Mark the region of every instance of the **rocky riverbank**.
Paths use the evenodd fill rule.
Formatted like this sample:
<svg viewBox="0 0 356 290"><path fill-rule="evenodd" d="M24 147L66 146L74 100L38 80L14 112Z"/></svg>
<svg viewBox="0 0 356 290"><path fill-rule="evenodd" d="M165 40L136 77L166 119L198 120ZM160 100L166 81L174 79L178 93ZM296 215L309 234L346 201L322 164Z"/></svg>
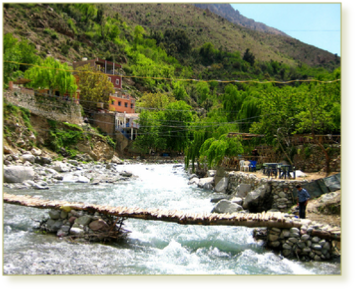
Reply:
<svg viewBox="0 0 356 290"><path fill-rule="evenodd" d="M302 184L308 182L305 178L302 180L274 180L263 177L259 178L254 174L235 172L225 173L217 179L217 171L209 170L204 177L200 178L195 174L190 174L188 184L214 191L218 195L210 200L215 204L211 212L225 214L238 212L245 213L251 212L255 213L259 212L278 211L282 212L285 217L291 220L299 220L302 224L301 228L284 229L276 228L262 228L254 230L254 237L258 240L263 240L266 247L271 249L288 258L294 258L304 261L308 261L313 260L318 261L339 259L341 248L340 242L330 239L330 235L341 236L340 219L340 191L327 193L310 201L309 210L307 209L307 219L298 219L298 212L295 207L296 201L293 197L293 189L297 183ZM329 233L329 238L320 238L312 234L320 231Z"/></svg>

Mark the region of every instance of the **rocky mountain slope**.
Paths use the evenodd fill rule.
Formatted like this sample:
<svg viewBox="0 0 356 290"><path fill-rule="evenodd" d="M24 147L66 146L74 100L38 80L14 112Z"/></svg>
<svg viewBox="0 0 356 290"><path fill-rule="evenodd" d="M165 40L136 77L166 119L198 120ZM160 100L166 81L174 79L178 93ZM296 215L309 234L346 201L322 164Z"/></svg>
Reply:
<svg viewBox="0 0 356 290"><path fill-rule="evenodd" d="M277 29L268 26L260 22L257 22L252 19L246 17L242 15L239 11L234 9L230 4L193 4L197 7L203 9L207 9L214 13L223 17L229 21L236 24L253 30L274 34L279 35L288 36L287 34Z"/></svg>
<svg viewBox="0 0 356 290"><path fill-rule="evenodd" d="M242 56L248 47L253 53L258 61L268 61L272 60L291 65L298 65L304 63L311 66L321 66L332 70L339 66L340 58L328 52L306 44L266 26L247 19L232 10L230 4L210 6L206 9L202 9L193 5L183 4L154 4L150 3L140 4L125 4L112 3L108 4L97 4L104 16L115 17L122 20L124 24L119 28L123 37L129 40L134 38L133 32L136 25L140 25L146 30L147 36L156 33L163 33L167 30L184 30L191 43L192 49L202 47L204 43L211 42L216 49L222 49L232 52L238 51ZM91 57L105 54L103 53L115 54L119 61L124 63L128 60L124 52L111 42L96 44L91 33L78 29L78 21L66 13L61 11L53 4L42 4L4 4L4 24L3 29L4 33L11 33L19 39L25 38L35 45L42 57L50 55L62 60L69 61L79 60L84 56ZM250 29L252 25L256 30ZM214 13L209 10L214 8ZM217 15L215 12L225 16ZM219 12L215 11L219 7Z"/></svg>

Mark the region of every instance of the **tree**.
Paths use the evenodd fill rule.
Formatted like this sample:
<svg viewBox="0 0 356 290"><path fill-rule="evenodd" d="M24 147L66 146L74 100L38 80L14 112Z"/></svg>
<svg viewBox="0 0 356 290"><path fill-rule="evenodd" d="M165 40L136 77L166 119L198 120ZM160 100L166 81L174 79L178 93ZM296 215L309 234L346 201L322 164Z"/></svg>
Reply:
<svg viewBox="0 0 356 290"><path fill-rule="evenodd" d="M193 116L191 111L191 107L183 101L179 101L168 104L164 111L164 122L162 125L161 131L166 140L167 148L171 150L178 151L183 151L187 146L189 142L190 124L193 120Z"/></svg>
<svg viewBox="0 0 356 290"><path fill-rule="evenodd" d="M173 93L176 99L179 100L187 101L188 97L189 97L183 84L183 82L179 81L175 82L173 82Z"/></svg>
<svg viewBox="0 0 356 290"><path fill-rule="evenodd" d="M108 80L108 76L102 72L96 67L90 66L89 64L84 66L77 69L78 77L79 80L78 83L80 90L80 96L81 102L83 107L91 108L96 107L96 102L101 102L108 103L110 94L115 92L113 84Z"/></svg>
<svg viewBox="0 0 356 290"><path fill-rule="evenodd" d="M57 89L62 95L68 92L71 96L76 92L77 88L75 77L72 74L72 68L66 63L61 63L52 57L48 57L37 66L33 66L25 72L25 77L32 81L26 86L36 89L48 89L50 95Z"/></svg>
<svg viewBox="0 0 356 290"><path fill-rule="evenodd" d="M136 108L146 108L150 109L152 108L157 109L161 109L165 108L169 104L176 101L175 98L164 93L148 93L146 91L136 104Z"/></svg>
<svg viewBox="0 0 356 290"><path fill-rule="evenodd" d="M200 156L205 157L208 163L208 167L211 168L215 166L220 166L225 156L226 157L232 157L243 153L243 148L241 142L239 138L231 138L227 137L227 134L222 134L219 139L211 138L207 139L203 144L200 149Z"/></svg>
<svg viewBox="0 0 356 290"><path fill-rule="evenodd" d="M18 77L23 76L24 72L31 67L29 64L38 64L40 61L40 57L36 55L37 51L34 46L34 45L29 43L28 40L24 40L18 41L10 32L4 35L3 43L4 53L4 63L3 67L4 77L4 86L7 87L9 81L17 78Z"/></svg>
<svg viewBox="0 0 356 290"><path fill-rule="evenodd" d="M339 83L330 85L336 88L334 92L328 84L310 85L302 96L303 97L301 101L305 109L298 114L300 121L297 125L296 132L311 132L314 143L317 144L325 156L325 162L326 176L328 176L330 172L330 158L328 153L331 147L325 147L325 144L322 144L316 136L316 134L324 134L341 130L340 129L340 120L335 119L335 111L339 117L341 112L337 112L337 108L340 108L340 92L337 88L340 89Z"/></svg>
<svg viewBox="0 0 356 290"><path fill-rule="evenodd" d="M254 57L253 53L251 53L249 48L247 48L244 54L243 59L244 60L250 63L251 66L253 66L255 61L255 55Z"/></svg>
<svg viewBox="0 0 356 290"><path fill-rule="evenodd" d="M156 112L144 111L140 113L139 120L140 128L139 134L134 143L135 148L137 148L146 153L148 153L149 148L155 149L155 150L159 149L161 150L166 148L166 141L164 137L161 137L160 130L161 125L161 121L164 117L162 111Z"/></svg>

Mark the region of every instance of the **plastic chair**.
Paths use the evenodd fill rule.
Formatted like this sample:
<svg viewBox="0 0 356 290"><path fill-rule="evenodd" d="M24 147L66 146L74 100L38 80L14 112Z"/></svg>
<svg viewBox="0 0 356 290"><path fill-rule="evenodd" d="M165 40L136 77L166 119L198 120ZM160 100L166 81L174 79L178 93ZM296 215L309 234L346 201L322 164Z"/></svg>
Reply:
<svg viewBox="0 0 356 290"><path fill-rule="evenodd" d="M256 173L256 169L257 161L254 161L250 160L249 171L253 172L254 170Z"/></svg>
<svg viewBox="0 0 356 290"><path fill-rule="evenodd" d="M244 173L245 171L249 171L250 161L244 161L243 169Z"/></svg>

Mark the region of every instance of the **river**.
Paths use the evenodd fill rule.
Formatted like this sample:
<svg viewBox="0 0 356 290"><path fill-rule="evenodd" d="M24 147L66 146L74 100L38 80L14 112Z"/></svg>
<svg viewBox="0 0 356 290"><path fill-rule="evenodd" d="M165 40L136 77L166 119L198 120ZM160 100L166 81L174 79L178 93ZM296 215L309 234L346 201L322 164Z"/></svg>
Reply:
<svg viewBox="0 0 356 290"><path fill-rule="evenodd" d="M340 275L340 263L328 262L301 262L283 258L263 248L261 243L254 241L252 235L253 229L242 227L182 225L164 222L129 219L125 221L124 227L131 232L126 240L113 244L85 243L71 242L65 239L60 239L53 235L39 233L35 229L39 220L48 215L48 210L28 208L4 203L3 268L4 275L44 275L48 274L59 275L110 275L158 275L189 275L194 274L223 275ZM27 194L46 199L53 199L116 206L138 207L148 209L158 208L163 209L176 209L189 212L210 212L214 206L209 200L214 196L213 192L188 185L188 176L182 167L175 167L172 163L163 165L122 165L122 169L130 171L139 178L116 184L107 184L95 185L66 182L50 186L50 190L16 190L6 188L4 191L10 194ZM65 180L71 181L68 176Z"/></svg>

